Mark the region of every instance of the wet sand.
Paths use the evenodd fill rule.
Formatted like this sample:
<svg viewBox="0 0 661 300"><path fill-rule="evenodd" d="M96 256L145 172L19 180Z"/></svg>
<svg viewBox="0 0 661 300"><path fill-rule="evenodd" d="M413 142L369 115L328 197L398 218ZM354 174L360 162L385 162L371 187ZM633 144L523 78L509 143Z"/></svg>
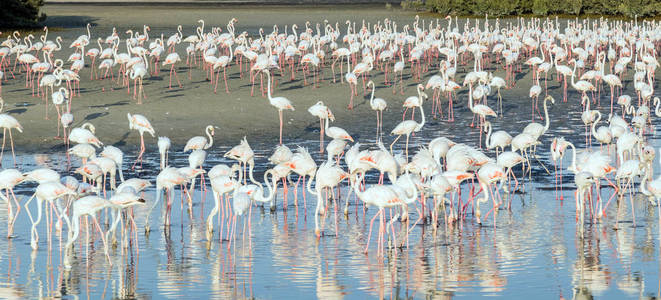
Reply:
<svg viewBox="0 0 661 300"><path fill-rule="evenodd" d="M250 140L276 145L278 138L278 112L259 91L259 77L256 81L255 95L250 97L250 83L247 71L240 79L238 66L234 63L228 70L230 94L225 93L221 74L217 95L213 90L201 65L193 65L190 80L185 51L186 44L182 43L176 48L183 61L176 65L183 88L174 85L172 90L168 89L168 69L163 69L158 75L144 78L144 89L147 96L142 105L138 105L126 88L106 80L90 80L91 60L86 56L87 66L81 72L81 96L73 98L74 127L89 121L97 127L97 136L106 144L135 149L139 142L138 132L128 130L127 113L143 114L150 120L158 136L169 136L178 149L192 136L204 135L204 128L210 124L217 127L215 142L221 144L234 145L245 135ZM184 36L193 34L199 18L206 20L205 32L215 25L224 28L229 19L235 17L240 21L236 26L237 34L246 30L252 37L257 37L260 26L269 34L275 22L283 32L285 25L298 24L300 32L308 20L315 24L325 19L334 25L337 21L342 34L346 31L346 19L357 21L359 27L362 21L373 23L388 18L402 25L414 22L415 12L398 9L387 9L382 5L331 6L294 8L286 6L269 7L265 9L248 6L216 8L164 6L46 5L44 10L49 16L47 23L52 28L48 38L53 41L57 35L64 37L63 50L55 54L56 58L66 59L72 51L68 46L75 37L86 33L84 27L87 22L92 22L92 39L109 36L115 26L124 38L126 29L142 30L142 24L150 24L152 40L164 32L166 37L176 32L177 23L183 25ZM338 83L332 83L329 52L319 87L305 86L300 71L295 81L290 81L288 71L285 77L276 76L277 85L272 96L284 96L291 100L296 110L284 112L284 143L292 143L319 139L319 121L307 112L307 108L321 100L329 106L337 118L333 125L345 128L358 141L375 141L376 114L369 107L369 93L363 96L362 83L359 79L359 94L355 99L355 109L350 111L346 109L350 97L348 84L340 84L341 73L336 74ZM49 120L44 120L45 106L43 100L31 96L31 90L25 88L24 74L13 79L7 72L2 94L8 106L5 111L16 117L26 130L14 136L17 148L28 151L46 151L63 147L62 140L56 139L57 114L50 103ZM417 82L411 78L409 64L404 72L404 95L393 95L391 88L384 85L384 75L382 70L372 70L372 79L377 83L376 96L386 99L389 108L384 113L384 131L387 135L401 119L403 100L415 95ZM519 105L527 111L531 101L527 96L531 81L529 72L524 67L524 73L517 73L517 87L503 92L505 117L517 115ZM467 89L461 89L455 104L455 115L459 119L453 123L428 118L428 124L444 130L451 138L459 128L465 136L471 115L466 102ZM472 67L472 61L465 66L459 65L457 82L462 83L464 74ZM504 71L500 65L489 65L487 69L504 78ZM549 85L554 96L561 97L562 90L555 81ZM156 138L146 136L147 148L156 148ZM436 72L431 70L424 74L423 83ZM431 100L425 103L426 115L430 116ZM436 20L436 16L427 15L422 18L427 22ZM502 129L512 126L513 122L505 122ZM530 118L518 117L516 121L524 122ZM443 98L443 110L447 108L447 100ZM390 143L391 138L386 137L383 143ZM565 108L556 111L560 115Z"/></svg>
<svg viewBox="0 0 661 300"><path fill-rule="evenodd" d="M81 96L73 99L74 126L90 121L97 127L97 134L104 143L121 146L137 145L139 139L138 132L128 132L127 113L139 113L148 117L159 136L168 136L177 145L184 144L191 136L202 135L207 124L217 126L216 143L235 143L245 135L253 139L270 139L276 144L278 133L278 112L259 92L259 77L256 82L255 97L250 97L250 83L247 72L240 79L237 64L228 69L231 94L225 94L222 76L215 95L200 65L193 67L191 80L185 62L185 46L182 42L177 49L183 61L176 66L184 88L175 87L168 91L168 70L162 70L159 75L145 78L144 87L147 96L142 105L137 105L126 89L108 80L89 80L91 60L86 58L87 67L81 71ZM110 34L115 25L121 33L130 28L142 28L142 24L151 25L151 39L163 32L168 36L176 31L176 24L183 24L185 36L193 33L197 19L207 19L206 32L212 26L224 26L231 17L238 17L237 32L246 31L255 35L260 26L265 26L265 31L270 32L272 23L287 12L287 24L298 23L303 29L305 20L315 22L323 20L322 13L334 24L335 20L358 19L357 7L371 21L393 16L409 21L413 20L413 13L399 10L387 10L382 6L353 6L349 8L308 8L294 11L286 7L270 7L259 16L253 13L254 7L237 7L230 10L158 6L154 8L143 6L126 7L83 5L47 5L44 10L49 15L48 24L54 27L73 27L51 30L49 40L60 34L64 39L63 50L55 54L56 58L66 59L71 52L68 46L75 37L84 33L85 22L93 22L92 38L104 37ZM291 100L296 110L285 112L284 141L288 142L318 137L318 120L307 112L307 108L322 99L337 114L335 125L349 129L365 125L375 126L375 117L362 93L356 99L356 108L352 111L345 110L349 100L349 85L338 83L332 84L330 67L326 67L319 88L304 85L299 71L296 81L278 77L273 96L285 96ZM8 81L4 82L2 95L8 106L6 111L15 116L25 128L24 133L15 135L17 149L44 150L62 146L62 140L55 140L57 115L51 103L48 121L44 119L45 106L43 100L31 97L31 90L25 88L24 74L13 79L7 74ZM394 108L407 96L415 94L415 82L406 80L405 96L393 96L389 89L377 88L377 96L386 98ZM147 147L155 147L156 138L146 137ZM374 72L376 82L383 82L380 72ZM396 115L401 113L398 107L389 111ZM395 125L386 122L385 130Z"/></svg>

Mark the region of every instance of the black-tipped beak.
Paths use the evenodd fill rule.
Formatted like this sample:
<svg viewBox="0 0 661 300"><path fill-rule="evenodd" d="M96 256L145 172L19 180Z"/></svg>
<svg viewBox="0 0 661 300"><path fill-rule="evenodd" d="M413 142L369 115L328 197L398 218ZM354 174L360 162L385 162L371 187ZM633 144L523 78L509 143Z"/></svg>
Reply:
<svg viewBox="0 0 661 300"><path fill-rule="evenodd" d="M137 201L140 203L146 203L146 200L142 198L139 198Z"/></svg>

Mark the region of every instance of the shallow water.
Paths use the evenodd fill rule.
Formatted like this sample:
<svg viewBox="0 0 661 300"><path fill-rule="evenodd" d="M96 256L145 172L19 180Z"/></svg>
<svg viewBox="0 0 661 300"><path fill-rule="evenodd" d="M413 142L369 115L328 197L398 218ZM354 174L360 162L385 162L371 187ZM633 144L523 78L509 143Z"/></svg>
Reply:
<svg viewBox="0 0 661 300"><path fill-rule="evenodd" d="M384 261L378 258L373 238L368 255L363 254L370 218L377 212L372 207L363 216L362 205L356 207L352 196L349 216L345 218L340 211L336 217L330 205L323 237L318 240L314 236L313 195L307 195L307 215L301 198L297 209L290 189L288 210L282 210L282 188L278 196L278 208L275 212L256 206L252 210L252 235L242 234L240 220L236 244L228 251L228 241L219 242L218 221L213 241L206 241L204 219L211 208L211 193L207 193L203 204L200 190L195 195L192 217L180 209L179 192L173 197L172 224L167 232L162 226L162 209L155 209L151 218L152 230L148 237L143 234L146 206L134 209L138 226L138 242L127 249L118 248L111 251L112 267L105 258L100 241L76 244L76 261L70 271L63 268L58 235L54 235L49 256L45 221L39 225L40 241L39 250L32 252L29 243L29 220L23 212L18 219L13 240L0 239L0 247L7 250L0 256L2 296L63 296L76 295L86 298L162 298L215 296L225 298L278 298L307 295L323 298L398 297L470 297L489 295L501 297L569 297L580 294L614 299L655 296L659 287L659 229L655 209L639 196L635 197L637 228L632 227L627 197L623 199L619 230L613 230L617 205L611 205L605 218L599 224L586 224L582 231L576 221L571 184L565 184L564 200L556 199L551 175L533 175L533 183L526 183L526 194L512 195L510 211L500 209L495 220L490 216L479 227L471 214L464 222L434 231L430 225L416 226L410 231L409 248L388 251ZM159 157L149 156L138 175L127 171L126 177L155 178ZM229 147L218 147L210 153L206 166L229 162L219 158ZM22 155L18 158L26 171L36 167L35 156ZM66 166L65 157L49 155L46 164ZM265 144L252 144L261 158L268 155ZM174 154L173 165L186 164L184 155ZM260 178L266 164L258 162L256 178ZM18 193L28 197L32 187L23 186ZM151 188L145 193L149 203L155 198ZM601 196L608 197L613 190L604 188ZM536 162L535 174L544 170ZM1 213L0 224L6 222L6 214ZM303 144L314 149L315 141ZM344 186L341 193L344 199L348 188ZM422 136L433 134L430 127Z"/></svg>
<svg viewBox="0 0 661 300"><path fill-rule="evenodd" d="M54 232L50 251L45 220L39 226L39 250L30 249L29 221L24 211L19 215L13 239L0 239L0 298L25 298L58 297L94 299L103 298L272 298L302 297L336 298L441 298L491 296L503 298L658 298L661 278L658 214L640 194L634 197L637 226L633 228L628 196L619 201L621 206L619 230L613 230L618 202L613 200L606 217L596 224L577 225L573 192L573 177L565 174L563 192L555 193L554 179L542 166L552 169L547 149L552 136L565 136L580 148L584 146L579 104L558 102L550 109L551 128L543 138L538 160L533 159L532 181L526 180L526 193L510 196L512 210L500 209L494 219L491 214L480 227L470 213L463 222L435 230L428 224L411 227L408 248L388 250L384 259L378 258L375 237L371 241L368 254L363 254L370 221L377 209L371 208L364 213L352 194L348 218L330 206L325 221L325 234L318 240L314 234L314 195L306 195L307 208L303 204L303 189L299 190L298 206L294 205L293 190L288 191L288 209L283 209L283 190L279 189L277 211L255 206L252 210L250 235L242 233L242 223L239 219L236 243L228 250L228 241L219 241L218 222L213 240L207 241L205 233L205 219L211 209L212 194L196 191L191 215L181 206L179 190L174 193L171 226L163 229L163 213L160 206L152 212L150 235L144 235L146 207L135 207L138 242L125 249L119 247L111 251L112 266L106 259L97 234L87 242L83 233L75 247L75 262L70 270L64 269L59 236ZM457 122L452 123L431 119L411 141L412 150L438 136L445 136L459 142L477 145L478 131L469 127L470 111L460 105L456 111ZM124 14L99 11L99 7L82 7L78 13L94 15L101 28L140 26L146 21L156 33L174 27L170 21L149 16L139 21ZM512 118L518 110L529 112L529 98L512 96L512 91L505 98L506 117L493 120L494 128L518 133L529 121L527 116ZM67 171L66 157L60 154L19 153L19 169L26 171L48 165L63 174ZM257 155L256 178L261 179L275 140L249 140ZM299 145L309 148L318 163L326 158L317 153L318 141L312 139L318 131L309 125L306 132L286 141L290 148ZM247 28L259 28L250 10L242 8L210 11L208 16L224 20L232 16L248 21ZM125 172L125 178L139 177L154 180L158 172L158 157L152 148L140 172ZM344 127L361 143L374 147L374 119L368 119L369 126ZM233 163L221 157L231 146L213 146L205 165L206 170L218 163ZM309 8L293 11L292 22L323 17L325 10ZM371 9L368 18L412 18L412 13ZM179 10L177 22L192 24L202 14L199 9ZM178 167L187 165L187 156L178 148L171 152L171 164ZM348 8L329 13L328 20L363 17L362 11L343 17ZM23 204L35 186L25 184L16 190ZM400 114L398 107L387 116L385 130ZM51 15L65 15L66 8L52 7L46 10ZM274 18L283 8L264 11L264 18ZM63 29L62 36L76 36L81 30ZM126 169L137 152L126 150ZM155 198L152 187L144 195L149 205ZM660 145L654 130L648 141L656 147ZM3 205L0 211L0 224L6 224L6 212ZM555 82L549 91L555 96L562 94ZM603 188L601 197L610 198L613 189ZM5 154L2 165L11 166L11 157ZM401 233L407 226L396 221L395 228ZM340 193L344 204L348 189L344 185ZM375 183L376 175L372 171L367 184ZM6 235L6 228L0 225L0 236ZM419 216L412 207L412 221ZM465 102L466 90L458 95ZM470 193L464 184L463 195ZM401 141L395 148L401 150L403 146ZM102 225L108 224L104 214ZM81 163L74 159L73 167Z"/></svg>

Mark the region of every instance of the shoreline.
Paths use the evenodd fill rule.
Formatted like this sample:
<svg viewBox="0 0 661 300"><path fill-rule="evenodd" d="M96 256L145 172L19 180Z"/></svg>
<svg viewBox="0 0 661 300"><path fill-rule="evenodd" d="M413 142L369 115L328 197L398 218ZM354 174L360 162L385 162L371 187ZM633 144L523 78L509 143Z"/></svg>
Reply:
<svg viewBox="0 0 661 300"><path fill-rule="evenodd" d="M158 0L154 1L144 0L139 1L119 0L50 0L45 2L45 5L70 5L93 6L176 6L187 7L192 6L196 7L205 6L224 7L260 6L262 5L271 7L284 6L282 7L293 6L304 8L309 7L325 7L341 5L346 6L381 6L389 4L394 5L400 5L401 0L396 0L392 1L386 0L335 0L331 1L315 0L281 0L263 1L253 0L249 1L231 0L187 0L183 1L173 0Z"/></svg>

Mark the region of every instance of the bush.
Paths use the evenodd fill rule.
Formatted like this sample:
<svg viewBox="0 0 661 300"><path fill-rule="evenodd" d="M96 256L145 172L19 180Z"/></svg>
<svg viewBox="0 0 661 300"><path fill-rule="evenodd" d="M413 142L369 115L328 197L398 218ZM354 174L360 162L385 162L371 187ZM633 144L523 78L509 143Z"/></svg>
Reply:
<svg viewBox="0 0 661 300"><path fill-rule="evenodd" d="M434 12L441 14L482 16L488 14L491 16L508 16L524 14L532 14L540 16L546 16L550 14L564 14L577 15L584 14L607 15L615 15L633 17L636 15L643 17L655 16L661 13L661 1L655 0L531 0L428 0L424 3L428 9Z"/></svg>
<svg viewBox="0 0 661 300"><path fill-rule="evenodd" d="M44 4L44 0L0 0L0 28L34 27L38 25L38 22L45 20L45 14L40 14L39 9Z"/></svg>

